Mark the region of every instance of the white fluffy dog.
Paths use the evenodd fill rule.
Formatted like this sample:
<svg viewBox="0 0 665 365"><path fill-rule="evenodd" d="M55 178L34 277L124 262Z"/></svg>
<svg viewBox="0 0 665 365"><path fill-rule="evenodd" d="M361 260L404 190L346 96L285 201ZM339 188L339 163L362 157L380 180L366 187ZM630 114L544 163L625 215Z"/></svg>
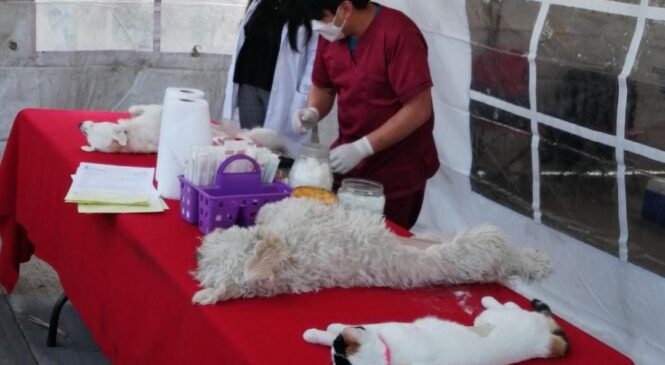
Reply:
<svg viewBox="0 0 665 365"><path fill-rule="evenodd" d="M85 121L79 124L79 128L86 138L89 145L81 147L84 151L91 152L96 151L110 153L156 153L158 149L162 114L162 105L137 105L129 108L131 119L119 119L117 123ZM261 128L255 128L251 130L241 130L236 123L231 121L223 121L216 124L212 124L213 142L219 144L225 140L243 139L267 148L280 155L288 155L286 145L282 137L272 130Z"/></svg>
<svg viewBox="0 0 665 365"><path fill-rule="evenodd" d="M279 134L269 129L263 128L254 128L250 130L241 129L236 121L223 120L218 123L213 124L212 128L213 132L213 140L214 144L220 144L226 140L240 139L252 142L259 146L264 147L279 155L288 156L288 149L284 140Z"/></svg>
<svg viewBox="0 0 665 365"><path fill-rule="evenodd" d="M111 153L156 153L158 148L161 122L162 109L161 105L139 105L130 107L129 112L131 115L131 119L119 119L117 123L109 122L100 122L84 121L79 126L80 130L85 135L89 145L81 148L88 152L97 151Z"/></svg>
<svg viewBox="0 0 665 365"><path fill-rule="evenodd" d="M541 280L551 273L550 259L542 253L512 246L496 228L483 226L458 235L451 240L438 242L424 249L403 244L402 240L388 230L381 216L358 210L346 210L337 206L328 206L309 199L290 198L280 202L267 205L260 210L256 226L248 228L233 227L226 230L218 230L206 236L198 252L198 269L193 273L203 288L193 296L193 303L206 304L237 298L268 297L283 293L304 293L332 287L382 287L407 288L438 285L503 281L515 276L530 280Z"/></svg>

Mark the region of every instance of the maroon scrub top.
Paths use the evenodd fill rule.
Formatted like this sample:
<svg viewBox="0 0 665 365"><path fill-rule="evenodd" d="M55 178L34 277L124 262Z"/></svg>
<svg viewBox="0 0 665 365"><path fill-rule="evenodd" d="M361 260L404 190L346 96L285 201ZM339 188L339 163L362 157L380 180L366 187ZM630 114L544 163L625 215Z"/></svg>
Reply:
<svg viewBox="0 0 665 365"><path fill-rule="evenodd" d="M366 31L360 38L353 54L349 50L349 38L331 43L320 37L312 77L313 84L321 88L334 89L338 97L339 137L333 146L354 142L379 128L398 112L408 100L433 87L429 68L427 44L422 34L413 22L399 11L383 6ZM392 199L409 195L424 189L427 179L434 175L440 166L433 136L434 117L401 142L364 160L344 177L360 177L381 182L384 186L387 198Z"/></svg>

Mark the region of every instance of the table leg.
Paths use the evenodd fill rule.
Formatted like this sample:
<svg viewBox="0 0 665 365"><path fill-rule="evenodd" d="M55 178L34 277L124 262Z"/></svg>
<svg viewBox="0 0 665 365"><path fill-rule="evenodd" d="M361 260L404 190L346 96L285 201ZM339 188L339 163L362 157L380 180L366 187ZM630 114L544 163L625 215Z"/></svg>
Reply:
<svg viewBox="0 0 665 365"><path fill-rule="evenodd" d="M63 292L54 305L51 314L48 332L47 347L53 347L57 346L57 332L60 313L63 307L68 300L67 294Z"/></svg>

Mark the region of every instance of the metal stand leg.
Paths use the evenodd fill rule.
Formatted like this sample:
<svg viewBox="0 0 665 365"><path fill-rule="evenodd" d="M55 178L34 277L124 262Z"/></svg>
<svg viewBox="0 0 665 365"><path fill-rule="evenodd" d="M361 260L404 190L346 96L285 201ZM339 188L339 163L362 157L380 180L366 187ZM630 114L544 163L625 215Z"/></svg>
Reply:
<svg viewBox="0 0 665 365"><path fill-rule="evenodd" d="M61 311L63 307L68 300L67 294L63 292L54 305L51 314L48 332L47 347L53 347L57 346L57 332L59 319Z"/></svg>

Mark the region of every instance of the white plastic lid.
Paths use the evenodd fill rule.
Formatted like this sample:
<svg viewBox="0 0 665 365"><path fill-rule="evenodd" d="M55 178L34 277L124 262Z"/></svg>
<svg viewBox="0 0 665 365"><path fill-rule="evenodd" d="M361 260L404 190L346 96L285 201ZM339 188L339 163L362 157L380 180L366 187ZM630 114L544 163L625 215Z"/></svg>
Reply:
<svg viewBox="0 0 665 365"><path fill-rule="evenodd" d="M382 184L371 180L356 178L347 178L342 180L340 191L344 191L355 195L366 196L382 196L384 192L384 188Z"/></svg>

